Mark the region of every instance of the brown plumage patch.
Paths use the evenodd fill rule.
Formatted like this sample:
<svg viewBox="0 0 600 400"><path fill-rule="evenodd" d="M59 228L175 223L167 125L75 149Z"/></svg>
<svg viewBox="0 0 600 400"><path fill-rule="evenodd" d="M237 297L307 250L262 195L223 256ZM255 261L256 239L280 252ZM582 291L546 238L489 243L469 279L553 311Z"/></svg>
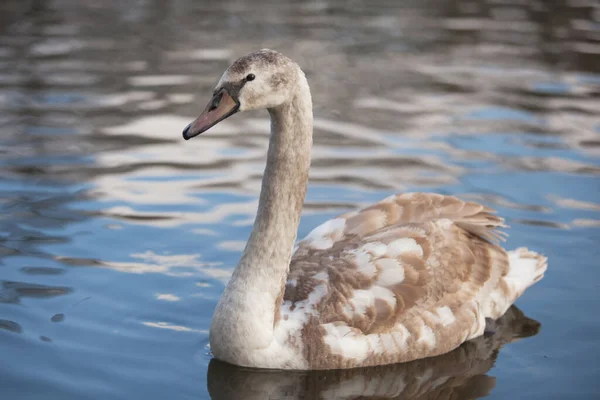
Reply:
<svg viewBox="0 0 600 400"><path fill-rule="evenodd" d="M275 73L270 76L268 84L275 90L276 90L285 85L288 83L288 78L286 74L284 73Z"/></svg>
<svg viewBox="0 0 600 400"><path fill-rule="evenodd" d="M313 276L326 277L327 292L315 306L315 311L303 328L304 355L312 369L346 368L402 362L444 353L452 350L468 339L482 334L485 318L480 311L480 301L494 289L505 290L501 281L508 265L507 253L495 244L505 236L495 230L504 226L503 219L492 214L492 210L476 203L466 202L454 197L422 193L394 196L359 212L346 214L343 231L336 231L324 238L333 241L331 247L323 249L312 248L312 241L301 242L292 259L283 301L294 304L307 299L317 285L324 283ZM365 358L347 357L327 346L325 324L332 324L329 329L340 329L358 340L369 336L380 348L369 347ZM358 291L372 292L372 297L356 298ZM379 280L383 275L389 280Z"/></svg>
<svg viewBox="0 0 600 400"><path fill-rule="evenodd" d="M267 49L263 49L249 54L236 60L228 69L231 73L240 74L245 73L250 65L256 64L263 65L277 65L290 59L275 51Z"/></svg>

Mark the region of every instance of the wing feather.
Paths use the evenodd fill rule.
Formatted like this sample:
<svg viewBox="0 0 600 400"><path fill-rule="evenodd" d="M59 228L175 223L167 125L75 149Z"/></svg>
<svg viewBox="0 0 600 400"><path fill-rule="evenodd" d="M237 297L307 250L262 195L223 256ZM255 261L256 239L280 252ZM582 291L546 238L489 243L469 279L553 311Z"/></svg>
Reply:
<svg viewBox="0 0 600 400"><path fill-rule="evenodd" d="M317 227L304 239L298 243L299 247L308 247L318 249L325 249L330 247L336 242L343 241L352 236L365 237L391 226L409 224L414 224L443 219L447 219L466 230L492 243L505 240L506 234L496 229L506 227L502 218L493 214L493 210L475 202L467 202L455 197L431 193L405 193L391 196L381 201L359 211L344 214Z"/></svg>

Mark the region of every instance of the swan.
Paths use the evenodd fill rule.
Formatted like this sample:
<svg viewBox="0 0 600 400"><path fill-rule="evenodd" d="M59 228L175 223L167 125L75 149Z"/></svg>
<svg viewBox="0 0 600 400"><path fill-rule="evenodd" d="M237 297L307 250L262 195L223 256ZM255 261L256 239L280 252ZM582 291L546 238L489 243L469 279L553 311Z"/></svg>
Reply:
<svg viewBox="0 0 600 400"><path fill-rule="evenodd" d="M523 247L509 252L497 245L506 235L497 229L505 227L504 221L485 206L453 197L429 193L408 193L393 195L364 209L344 214L323 223L296 244L297 231L307 188L313 132L312 100L307 79L297 64L279 52L263 49L239 58L228 67L215 87L212 98L202 113L184 129L183 136L187 141L237 112L267 108L271 121L271 133L256 218L244 251L215 309L210 328L210 348L215 358L239 366L272 369L312 370L343 369L400 363L448 353L466 341L482 336L486 318L498 319L527 288L542 278L547 267L547 258Z"/></svg>

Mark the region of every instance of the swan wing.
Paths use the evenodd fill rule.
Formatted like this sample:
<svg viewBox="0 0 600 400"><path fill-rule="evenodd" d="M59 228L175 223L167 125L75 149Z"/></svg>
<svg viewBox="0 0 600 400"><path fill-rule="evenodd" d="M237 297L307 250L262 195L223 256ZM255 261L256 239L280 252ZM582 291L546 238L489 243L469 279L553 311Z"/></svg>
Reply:
<svg viewBox="0 0 600 400"><path fill-rule="evenodd" d="M422 193L411 193L393 196L360 211L342 215L319 226L300 242L293 256L280 314L287 326L291 320L302 326L301 337L304 343L304 355L312 368L343 368L399 362L445 353L457 347L464 341L482 334L485 326L485 308L491 308L490 293L497 289L501 277L507 274L509 269L508 254L495 243L505 237L496 229L504 226L503 219L492 214L492 210L476 203L466 202L454 197Z"/></svg>

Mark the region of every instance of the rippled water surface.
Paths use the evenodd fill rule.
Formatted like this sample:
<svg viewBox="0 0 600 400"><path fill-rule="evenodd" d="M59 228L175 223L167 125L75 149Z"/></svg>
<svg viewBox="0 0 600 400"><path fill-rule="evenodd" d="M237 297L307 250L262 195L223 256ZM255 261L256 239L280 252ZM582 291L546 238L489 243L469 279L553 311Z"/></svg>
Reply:
<svg viewBox="0 0 600 400"><path fill-rule="evenodd" d="M544 1L510 0L303 1L85 0L2 0L0 9L0 395L4 398L41 399L193 399L347 399L383 395L405 398L479 398L584 399L596 397L599 389L600 321L598 314L600 214L600 6L593 0ZM434 191L476 200L498 209L511 226L507 247L526 246L547 254L551 262L545 279L527 292L504 320L495 335L477 340L443 357L386 368L328 374L274 373L237 369L210 360L206 346L211 314L253 224L268 137L267 112L236 115L192 142L181 140L181 129L203 108L220 74L235 57L262 47L276 48L298 61L307 72L315 103L315 143L309 190L299 233L303 236L322 220L401 191Z"/></svg>

